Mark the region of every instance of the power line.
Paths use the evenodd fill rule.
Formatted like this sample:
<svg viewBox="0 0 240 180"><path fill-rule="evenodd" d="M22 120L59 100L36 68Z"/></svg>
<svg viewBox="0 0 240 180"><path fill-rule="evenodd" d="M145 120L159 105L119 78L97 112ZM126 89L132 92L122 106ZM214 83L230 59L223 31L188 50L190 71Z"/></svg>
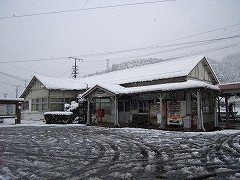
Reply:
<svg viewBox="0 0 240 180"><path fill-rule="evenodd" d="M104 52L96 53L81 55L76 55L72 57L79 57L77 56L85 57L102 56L106 55L119 54L129 52L131 52L143 50L149 50L153 49L170 47L183 45L192 44L202 43L206 42L210 43L218 41L222 41L231 39L238 38L240 37L240 35L231 36L218 38L213 39L209 39L200 41L195 41L182 43L172 44L162 45L161 47L159 44L166 44L164 43L176 41L182 39L186 39L187 37L191 37L203 34L205 34L208 32L215 32L213 31L224 29L228 27L232 27L238 25L240 25L240 23L236 23L238 24L235 24L227 26L213 30L189 36L169 41L164 42L162 43L158 43L158 45L153 46L153 45L148 46L144 47L128 49L115 51ZM4 63L8 64L13 63L23 63L28 62L47 61L60 60L70 58L68 57L57 57L55 58L34 59L30 60L14 61L0 61L0 63ZM88 62L92 62L92 61L85 61ZM105 60L100 60L103 61L107 61ZM94 60L93 61L94 62L95 62ZM26 70L25 68L24 70Z"/></svg>
<svg viewBox="0 0 240 180"><path fill-rule="evenodd" d="M147 49L147 50L150 50L160 48L167 48L171 47L180 46L173 49L166 50L164 51L160 51L162 52L166 52L176 50L178 50L190 47L190 48L195 46L195 47L197 46L204 45L216 42L223 41L231 39L238 38L240 37L240 35L235 35L237 36L223 37L224 38L211 39L199 41L188 42L184 43L173 44L160 46L151 47ZM117 53L121 53L125 50L121 51L114 51ZM86 61L89 62L95 62L95 60L91 60L93 61ZM146 50L146 49L140 48L142 49L137 49L140 50ZM188 46L183 46L183 47L179 45L186 45ZM132 51L130 50L127 50L124 52L128 51ZM106 60L102 60L100 61L104 61ZM134 50L133 48L132 50Z"/></svg>
<svg viewBox="0 0 240 180"><path fill-rule="evenodd" d="M56 66L54 66L54 67L49 69L44 72L44 74L57 68L58 68L64 64L68 62L69 61L64 61L64 62Z"/></svg>
<svg viewBox="0 0 240 180"><path fill-rule="evenodd" d="M236 35L234 36L224 37L212 39L205 40L199 41L190 42L174 44L166 45L168 47L180 46L178 47L174 48L151 53L148 53L136 56L130 58L140 58L155 55L162 53L164 53L174 51L180 50L188 48L197 47L195 46L205 45L211 43L217 42L219 41L223 41L231 39L238 38L240 37L240 35ZM24 68L18 67L14 65L11 65L12 66L21 69L31 72L36 73L36 72L28 70ZM87 69L95 67L95 66L84 67L83 69ZM16 78L16 76L11 75L7 74L7 75L11 77ZM89 62L96 62L96 60L94 61L86 61ZM161 46L161 48L164 48L166 46ZM65 72L61 72L61 74L65 74ZM26 80L24 80L20 78L20 80L24 81ZM105 60L98 60L101 61L107 61ZM187 45L185 46L181 46L182 45ZM100 66L99 65L98 67L100 68ZM102 67L104 67L105 66L101 66ZM121 59L123 59L122 57ZM112 61L114 61L113 59ZM9 65L11 64L7 64ZM1 74L3 74L2 72ZM4 74L6 75L6 73Z"/></svg>
<svg viewBox="0 0 240 180"><path fill-rule="evenodd" d="M20 77L9 74L8 73L0 72L0 74L10 77L16 79L21 80L19 81L24 81L25 83L25 79L24 79Z"/></svg>
<svg viewBox="0 0 240 180"><path fill-rule="evenodd" d="M93 10L102 9L110 8L123 7L127 6L144 5L149 4L160 3L174 1L176 0L159 0L157 1L141 2L132 3L122 4L111 5L103 6L94 7L84 8L74 9L58 11L46 12L41 13L37 13L21 15L17 15L13 14L13 16L10 16L0 17L0 21L2 19L9 19L16 18L29 17L36 16L47 15L56 14L65 13L81 11Z"/></svg>
<svg viewBox="0 0 240 180"><path fill-rule="evenodd" d="M208 49L197 51L193 51L192 53L194 53L198 52L197 54L193 54L193 55L202 54L202 53L214 51L219 50L226 49L234 47L239 46L239 42L238 44L225 45L225 46L218 47L213 50L214 49ZM161 51L150 53L148 53L132 57L129 58L131 59L142 58L155 55L168 52L176 50L181 50L179 49L174 49L172 50ZM162 59L170 59L168 58L162 57ZM189 55L190 54L192 54L190 53L185 53Z"/></svg>
<svg viewBox="0 0 240 180"><path fill-rule="evenodd" d="M9 61L0 61L0 63L4 63L8 64L11 63L24 63L31 62L44 61L59 60L65 59L68 58L67 56L65 57L61 57L51 58L53 57L49 58L37 59L24 60L16 61L7 62Z"/></svg>
<svg viewBox="0 0 240 180"><path fill-rule="evenodd" d="M2 84L10 86L17 86L25 88L24 87L24 86L13 84L8 83L4 82L0 82Z"/></svg>

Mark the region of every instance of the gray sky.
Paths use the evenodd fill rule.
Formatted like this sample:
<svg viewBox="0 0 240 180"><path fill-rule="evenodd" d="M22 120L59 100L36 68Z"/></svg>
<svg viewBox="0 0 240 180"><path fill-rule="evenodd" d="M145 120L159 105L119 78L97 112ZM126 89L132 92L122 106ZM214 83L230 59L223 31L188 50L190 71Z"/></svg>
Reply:
<svg viewBox="0 0 240 180"><path fill-rule="evenodd" d="M142 58L169 58L177 56L195 54L201 54L216 60L220 60L227 55L239 51L240 38L235 36L240 35L240 0L167 0L163 1L145 0L89 0L85 1L73 0L0 0L0 93L0 97L4 97L4 93L8 93L7 97L15 97L15 93L16 85L19 85L18 96L25 87L25 79L29 81L34 74L38 74L59 77L69 77L71 73L71 69L74 62L66 57L75 57L83 59L83 62L78 62L79 69L79 76L106 69L108 58L110 64ZM14 75L14 79L6 75L6 74Z"/></svg>

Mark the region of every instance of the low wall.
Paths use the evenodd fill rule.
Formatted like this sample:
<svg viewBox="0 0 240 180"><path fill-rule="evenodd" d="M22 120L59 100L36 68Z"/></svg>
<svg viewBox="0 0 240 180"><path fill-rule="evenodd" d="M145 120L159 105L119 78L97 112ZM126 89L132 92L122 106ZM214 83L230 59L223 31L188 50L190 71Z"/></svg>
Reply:
<svg viewBox="0 0 240 180"><path fill-rule="evenodd" d="M21 119L28 120L44 120L44 116L42 112L22 112L21 117Z"/></svg>

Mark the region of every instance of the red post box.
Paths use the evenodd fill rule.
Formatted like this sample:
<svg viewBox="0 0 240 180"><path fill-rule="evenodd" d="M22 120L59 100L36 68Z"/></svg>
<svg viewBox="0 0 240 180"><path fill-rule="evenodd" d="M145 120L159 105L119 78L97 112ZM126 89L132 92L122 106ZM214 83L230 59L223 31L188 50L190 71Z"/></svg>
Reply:
<svg viewBox="0 0 240 180"><path fill-rule="evenodd" d="M102 120L105 114L104 113L104 109L99 108L98 111L98 116L100 119L100 124L102 124Z"/></svg>

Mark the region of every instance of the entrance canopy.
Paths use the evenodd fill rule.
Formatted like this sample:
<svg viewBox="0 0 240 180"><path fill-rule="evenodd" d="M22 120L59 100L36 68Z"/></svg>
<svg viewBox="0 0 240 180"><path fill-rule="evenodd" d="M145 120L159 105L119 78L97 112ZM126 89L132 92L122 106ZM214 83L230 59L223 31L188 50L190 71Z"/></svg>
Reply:
<svg viewBox="0 0 240 180"><path fill-rule="evenodd" d="M106 84L106 83L99 85L97 85L94 87L85 92L82 96L85 97L89 95L94 89L99 88L103 89L104 90L110 94L116 95L125 94L130 94L147 92L158 91L162 91L162 92L166 91L170 91L188 89L202 88L209 89L219 91L219 87L202 81L194 80L188 80L184 82L171 83L163 84L151 85L147 86L129 87L124 87L120 85L110 84Z"/></svg>

